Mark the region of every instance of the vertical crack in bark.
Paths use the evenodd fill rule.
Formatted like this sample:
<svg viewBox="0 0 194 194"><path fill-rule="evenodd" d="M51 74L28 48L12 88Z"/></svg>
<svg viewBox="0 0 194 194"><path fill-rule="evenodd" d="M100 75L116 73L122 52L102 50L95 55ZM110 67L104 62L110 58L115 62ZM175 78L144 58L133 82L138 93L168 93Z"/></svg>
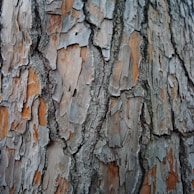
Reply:
<svg viewBox="0 0 194 194"><path fill-rule="evenodd" d="M37 56L39 59L40 53L38 50L38 45L40 40L41 32L41 19L39 15L38 6L37 0L34 0L32 3L31 7L32 11L32 23L31 34L32 44L30 50L29 57ZM41 178L40 183L38 190L41 191L42 189L43 180L45 171L47 167L47 162L45 162ZM44 92L44 87L43 90Z"/></svg>
<svg viewBox="0 0 194 194"><path fill-rule="evenodd" d="M185 74L188 79L188 82L189 86L194 87L194 85L193 80L192 80L188 71L185 65L184 61L180 55L179 54L177 50L177 44L175 40L175 36L174 38L175 34L173 32L173 28L172 23L173 19L172 10L172 1L168 0L167 0L169 11L170 18L169 27L170 32L171 36L171 41L175 54L178 58L180 62L181 63ZM180 11L179 9L179 13L180 15Z"/></svg>
<svg viewBox="0 0 194 194"><path fill-rule="evenodd" d="M171 111L173 127L174 131L179 133L178 134L180 139L180 149L179 153L180 169L180 173L183 190L183 193L188 194L189 194L192 192L191 183L189 179L188 181L188 176L190 175L187 173L192 171L192 170L188 163L188 158L189 156L187 152L187 149L184 143L185 140L184 136L187 138L193 136L193 132L188 132L185 134L178 131L175 126L175 122L174 113L172 109L172 102L171 104ZM194 87L194 84L186 67L184 61L177 51L177 44L175 40L175 35L173 31L173 26L172 21L173 23L172 7L173 5L171 1L169 0L167 0L168 5L169 13L170 18L169 27L171 38L171 43L172 43L175 55L179 60L182 66L182 68L188 80L188 86L192 88ZM180 13L180 6L179 8L179 15Z"/></svg>
<svg viewBox="0 0 194 194"><path fill-rule="evenodd" d="M146 122L146 119L144 113L145 104L142 105L142 107L140 117L142 132L139 142L140 147L139 156L139 162L142 173L141 182L139 186L137 194L138 193L140 193L142 188L146 172L146 168L148 168L148 162L145 155L147 150L148 144L150 144L146 142L142 139L147 135L147 130L149 130L150 135L153 127L152 118L153 116L151 98L151 89L149 83L148 70L149 72L149 60L148 55L149 57L148 50L148 33L147 35L148 27L148 22L149 18L148 17L148 13L150 4L149 0L145 3L143 12L144 14L144 19L141 24L141 28L140 33L143 38L143 42L141 46L141 50L142 58L140 66L140 72L139 79L143 88L145 92L144 101L146 103L149 114L151 119L150 122L151 122L149 126Z"/></svg>
<svg viewBox="0 0 194 194"><path fill-rule="evenodd" d="M34 51L37 51L38 49L38 44L40 39L41 31L40 33L41 27L40 28L41 22L41 20L39 14L37 0L34 0L32 3L31 8L32 6L32 26L30 34L32 42L32 44L30 48L30 55L33 55Z"/></svg>
<svg viewBox="0 0 194 194"><path fill-rule="evenodd" d="M118 57L119 50L120 48L121 38L123 31L123 17L125 6L125 0L117 0L115 6L113 18L113 33L111 45L111 54L109 62L105 62L102 53L101 48L93 44L93 39L94 31L96 28L89 20L89 14L86 8L86 3L84 3L84 11L86 18L86 23L91 27L92 33L90 39L89 47L94 53L96 62L95 65L95 73L94 80L91 85L91 102L88 110L88 114L86 120L83 125L82 133L84 138L82 144L74 155L75 162L79 162L79 166L75 164L75 168L76 167L72 173L72 180L74 180L73 185L77 185L75 189L77 193L81 193L88 194L91 190L91 184L92 178L95 173L95 167L96 159L93 152L99 136L99 132L105 119L108 108L109 98L110 96L108 92L109 79L111 75L112 67L115 61ZM78 181L76 177L77 173L82 175L83 179ZM83 165L80 165L80 158L81 160Z"/></svg>
<svg viewBox="0 0 194 194"><path fill-rule="evenodd" d="M33 15L32 35L35 41L31 51L31 57L36 56L38 61L39 60L42 62L44 71L39 70L42 68L34 66L35 69L39 71L40 76L42 80L41 80L43 84L42 90L42 94L45 98L48 103L48 118L47 116L49 130L50 132L50 139L53 141L59 138L59 134L58 133L59 129L58 124L56 120L54 103L52 99L52 94L51 90L49 86L53 84L50 80L49 78L49 74L51 70L48 64L48 62L41 51L42 45L40 45L44 43L41 42L41 36L46 33L42 27L41 24L41 19L39 11L39 3L35 0L33 5L32 6L33 11L31 12L35 15ZM42 40L46 42L44 44L46 44L48 40Z"/></svg>
<svg viewBox="0 0 194 194"><path fill-rule="evenodd" d="M111 69L115 61L117 60L119 52L121 41L123 30L124 25L123 16L125 8L125 1L127 0L116 0L115 8L113 18L113 33L111 45L111 55L109 65Z"/></svg>
<svg viewBox="0 0 194 194"><path fill-rule="evenodd" d="M52 98L52 91L53 83L49 76L51 71L48 60L44 56L43 52L48 42L48 36L46 32L46 29L41 25L46 21L45 17L43 21L40 15L40 7L42 6L38 0L34 0L32 3L32 27L31 32L32 44L30 52L30 57L36 61L37 61L37 64L32 64L33 67L38 74L41 81L42 87L41 94L47 103L48 110L47 111L47 127L49 130L49 138L50 140L47 146L47 147L54 143L55 142L60 142L62 146L62 149L66 155L67 149L66 150L67 145L65 139L60 137L59 130L59 125L57 121L55 113L56 111L54 103L54 101ZM46 158L45 161L44 166L41 178L40 185L38 191L42 191L44 176L48 166L48 162ZM41 66L38 65L40 62ZM47 149L44 151L47 152Z"/></svg>
<svg viewBox="0 0 194 194"><path fill-rule="evenodd" d="M145 106L143 103L140 116L141 125L142 129L142 133L139 141L140 146L140 150L138 155L140 167L142 172L141 180L138 190L137 194L138 193L142 192L141 191L141 189L143 185L145 174L146 172L145 167L147 166L146 162L147 162L145 158L145 153L147 152L145 152L147 148L147 145L143 143L143 137L146 132L146 129L144 125L146 124L144 112L144 106Z"/></svg>
<svg viewBox="0 0 194 194"><path fill-rule="evenodd" d="M186 152L187 152L185 147L183 137L182 138L180 134L179 133L180 143L180 147L179 158L180 162L181 176L181 180L183 188L183 193L186 194L190 194L192 192L191 185L190 181L187 180L187 172L191 170L190 168L189 170L189 166L187 160L188 156Z"/></svg>
<svg viewBox="0 0 194 194"><path fill-rule="evenodd" d="M143 38L143 42L141 50L142 58L140 66L141 72L140 71L140 76L141 84L146 93L145 97L145 101L147 104L148 111L150 115L151 119L153 116L151 99L151 89L149 84L149 80L148 80L150 75L147 73L150 67L149 61L148 44L148 33L147 35L148 27L148 23L149 17L148 19L148 14L150 3L150 1L148 0L144 7L144 19L141 24L141 28L140 33ZM151 120L151 126L153 129L152 118ZM153 73L151 70L151 74Z"/></svg>

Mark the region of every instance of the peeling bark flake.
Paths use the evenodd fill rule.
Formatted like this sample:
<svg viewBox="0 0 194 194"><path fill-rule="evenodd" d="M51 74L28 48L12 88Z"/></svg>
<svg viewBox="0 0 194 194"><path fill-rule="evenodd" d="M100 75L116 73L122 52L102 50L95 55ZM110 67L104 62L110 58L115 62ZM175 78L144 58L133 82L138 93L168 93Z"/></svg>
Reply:
<svg viewBox="0 0 194 194"><path fill-rule="evenodd" d="M62 14L63 15L65 15L63 16L68 15L72 8L74 1L75 0L62 0L62 4L61 8L62 12L61 10Z"/></svg>
<svg viewBox="0 0 194 194"><path fill-rule="evenodd" d="M33 183L37 185L40 183L41 179L41 172L37 170L36 172L35 170L34 178L33 179Z"/></svg>
<svg viewBox="0 0 194 194"><path fill-rule="evenodd" d="M129 41L129 45L131 54L130 57L130 61L132 64L132 80L134 86L136 84L139 73L139 64L141 56L140 49L141 37L138 32L133 32L130 37Z"/></svg>
<svg viewBox="0 0 194 194"><path fill-rule="evenodd" d="M31 67L29 70L28 81L27 86L28 84L27 89L27 100L32 96L40 93L40 89L41 89L39 80L37 75L33 69Z"/></svg>
<svg viewBox="0 0 194 194"><path fill-rule="evenodd" d="M56 189L55 194L61 194L68 193L68 185L67 181L63 178L59 176L57 178L57 185L58 183L57 187L57 191Z"/></svg>
<svg viewBox="0 0 194 194"><path fill-rule="evenodd" d="M46 122L46 117L47 107L43 98L41 97L39 98L40 104L39 103L38 113L39 125L46 126L47 120Z"/></svg>
<svg viewBox="0 0 194 194"><path fill-rule="evenodd" d="M169 173L166 179L167 189L167 191L174 190L176 187L177 182L178 184L178 179L177 175L173 172L169 172Z"/></svg>
<svg viewBox="0 0 194 194"><path fill-rule="evenodd" d="M149 172L148 170L145 174L145 175L142 187L140 193L141 194L150 194L151 192L151 186L149 182Z"/></svg>
<svg viewBox="0 0 194 194"><path fill-rule="evenodd" d="M8 132L8 123L9 119L8 108L6 107L0 106L0 139L5 138L7 136Z"/></svg>
<svg viewBox="0 0 194 194"><path fill-rule="evenodd" d="M178 177L176 172L175 170L175 173L173 169L177 167L175 166L174 168L174 161L173 152L172 148L171 148L167 156L167 158L166 158L169 164L170 170L166 178L167 191L172 190L174 190L176 188L176 184L179 182Z"/></svg>

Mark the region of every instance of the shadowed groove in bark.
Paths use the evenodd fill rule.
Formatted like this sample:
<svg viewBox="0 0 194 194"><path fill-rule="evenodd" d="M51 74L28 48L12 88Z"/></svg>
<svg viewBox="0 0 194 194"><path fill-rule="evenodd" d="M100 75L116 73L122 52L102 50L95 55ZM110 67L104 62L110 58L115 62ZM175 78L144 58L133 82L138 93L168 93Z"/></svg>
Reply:
<svg viewBox="0 0 194 194"><path fill-rule="evenodd" d="M141 49L142 59L140 65L140 73L139 78L140 76L140 82L145 92L144 100L147 106L148 111L151 119L150 121L150 125L147 124L146 119L144 113L145 108L145 104L142 105L142 108L140 118L142 130L142 133L139 141L140 149L138 156L139 156L139 161L142 173L141 182L137 191L137 193L140 193L143 185L145 176L146 174L146 170L148 167L148 161L145 155L146 152L148 148L148 146L147 142L145 142L143 138L147 136L148 132L151 139L153 126L152 119L153 114L152 110L151 95L151 90L148 79L148 70L150 67L149 61L148 44L148 36L147 32L148 28L148 22L149 18L148 17L148 13L150 4L149 0L145 3L144 10L144 18L141 24L141 28L140 33L143 38Z"/></svg>
<svg viewBox="0 0 194 194"><path fill-rule="evenodd" d="M152 110L151 95L151 89L148 80L148 73L147 69L151 68L149 62L148 44L148 36L147 32L148 28L148 23L149 17L148 19L148 14L150 3L150 1L148 0L145 5L144 8L144 18L141 24L141 28L140 33L141 34L143 38L143 42L141 46L141 50L142 58L140 66L140 81L142 86L146 93L145 98L145 100L147 104L149 113L151 117L151 119L153 114ZM152 118L151 120L151 126L153 129Z"/></svg>
<svg viewBox="0 0 194 194"><path fill-rule="evenodd" d="M173 25L172 27L173 17L172 8L173 4L172 1L168 0L167 1L169 10L170 20L169 27L171 28L169 28L171 36L171 41L174 49L175 55L176 56L177 56L182 65L183 69L188 80L189 84L192 88L194 88L194 84L192 79L191 78L189 73L185 65L184 59L180 56L177 50L177 46L178 46L175 39L175 35L173 31ZM185 2L185 3L189 8L188 2ZM180 8L179 9L179 13L181 13ZM189 14L191 14L190 12L189 10Z"/></svg>
<svg viewBox="0 0 194 194"><path fill-rule="evenodd" d="M47 38L43 37L41 42L41 38L45 33L46 35L45 29L42 28L41 23L42 22L46 22L41 20L40 13L38 12L42 11L38 9L42 6L40 6L38 0L34 0L31 8L35 10L31 13L34 13L32 23L32 36L35 40L34 46L32 46L31 55L37 57L37 60L40 60L42 63L42 67L43 65L42 72L40 67L34 66L34 67L39 73L42 80L43 87L42 88L42 94L47 102L48 102L48 108L49 106L48 113L48 117L47 117L50 134L50 137L51 141L55 141L56 139L60 139L58 132L59 130L58 124L56 120L55 113L55 108L53 103L51 91L50 86L54 85L53 84L50 80L49 78L49 74L51 70L48 64L47 60L44 56L41 49L43 46L42 47L42 43L45 47L47 43ZM43 41L45 42L43 44L42 40Z"/></svg>
<svg viewBox="0 0 194 194"><path fill-rule="evenodd" d="M183 187L183 193L186 194L190 194L192 190L191 187L191 185L189 181L187 181L187 172L192 170L188 163L186 159L188 156L186 152L187 152L184 144L184 138L180 136L180 135L179 133L180 141L180 151L179 156L181 171L181 179Z"/></svg>
<svg viewBox="0 0 194 194"><path fill-rule="evenodd" d="M50 79L49 75L52 70L51 69L48 63L49 63L47 59L45 57L43 53L44 49L46 46L48 42L48 37L45 30L47 30L41 25L41 21L43 23L46 21L42 21L40 8L45 7L41 5L40 6L40 0L36 0L32 1L32 28L31 30L32 44L31 48L30 53L32 60L34 57L36 62L37 61L42 65L38 65L35 63L32 64L33 67L38 74L42 84L42 89L41 94L44 98L47 103L48 108L47 113L47 127L49 130L49 139L50 139L48 143L47 148L56 142L60 142L63 150L66 155L67 151L66 147L67 147L65 139L60 136L59 131L59 126L56 117L55 113L56 111L54 104L54 100L52 98L52 86L53 88L55 83L53 83ZM40 186L39 187L39 192L43 192L43 184L45 173L48 167L48 162L49 161L45 160L44 168L42 173ZM41 2L43 5L46 1Z"/></svg>
<svg viewBox="0 0 194 194"><path fill-rule="evenodd" d="M99 132L101 128L107 112L108 108L109 98L110 96L108 92L109 79L111 74L112 67L114 63L118 56L121 40L123 29L123 15L125 7L125 0L117 0L115 6L113 18L113 33L111 45L111 52L110 61L106 62L104 61L101 49L98 47L93 45L94 25L92 25L88 19L88 14L86 7L87 1L84 6L84 11L86 18L86 23L91 26L92 32L90 39L89 47L92 49L99 60L95 62L95 73L94 80L91 85L91 94L92 100L89 108L87 117L85 122L82 128L82 137L84 138L82 143L79 147L77 151L74 155L75 163L71 174L73 183L75 186L76 193L82 193L86 194L95 189L95 184L91 188L91 183L95 174L95 168L96 159L93 155L94 149L99 137ZM82 180L77 181L77 173L82 175ZM101 101L98 105L98 101L101 96ZM83 164L83 167L80 163L80 157ZM78 166L75 164L79 162ZM85 138L87 135L87 139ZM87 158L89 158L90 162ZM91 156L89 157L88 154Z"/></svg>
<svg viewBox="0 0 194 194"><path fill-rule="evenodd" d="M178 134L180 139L180 146L179 157L181 169L181 178L183 189L183 193L188 194L190 194L192 191L191 184L189 180L188 179L189 174L192 170L191 166L189 164L187 159L189 156L186 146L184 142L188 138L193 136L193 132L189 132L183 133L179 132L177 128L175 128L175 118L174 113L175 112L171 111L172 115L172 119L173 127L174 131L179 133ZM172 7L173 5L172 1L168 0L167 0L170 18L169 28L171 36L171 40L175 54L176 58L177 56L183 68L186 78L187 76L188 81L188 85L192 88L194 87L194 84L185 65L184 59L180 56L177 50L177 46L178 46L175 39L175 35L173 31L172 21L173 22L174 22L173 19ZM185 2L187 6L189 6L188 3L189 2ZM190 15L190 17L192 13L189 12ZM179 10L180 12L180 7Z"/></svg>
<svg viewBox="0 0 194 194"><path fill-rule="evenodd" d="M140 165L142 172L141 182L138 189L138 192L139 194L143 185L145 175L146 171L146 167L148 166L147 161L145 157L145 153L147 149L147 144L144 144L143 139L143 137L146 133L147 128L143 125L147 125L146 122L144 112L144 107L145 105L143 104L140 117L142 130L142 134L139 141L140 145L140 150L138 156L139 154L139 159Z"/></svg>

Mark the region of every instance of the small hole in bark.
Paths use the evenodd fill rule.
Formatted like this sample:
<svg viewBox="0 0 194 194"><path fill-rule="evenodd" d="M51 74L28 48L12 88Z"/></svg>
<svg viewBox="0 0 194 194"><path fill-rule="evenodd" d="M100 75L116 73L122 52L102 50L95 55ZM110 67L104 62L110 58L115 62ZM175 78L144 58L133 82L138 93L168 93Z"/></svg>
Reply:
<svg viewBox="0 0 194 194"><path fill-rule="evenodd" d="M76 97L75 96L77 92L76 88L73 93L72 97Z"/></svg>
<svg viewBox="0 0 194 194"><path fill-rule="evenodd" d="M78 32L75 32L76 37L78 34Z"/></svg>

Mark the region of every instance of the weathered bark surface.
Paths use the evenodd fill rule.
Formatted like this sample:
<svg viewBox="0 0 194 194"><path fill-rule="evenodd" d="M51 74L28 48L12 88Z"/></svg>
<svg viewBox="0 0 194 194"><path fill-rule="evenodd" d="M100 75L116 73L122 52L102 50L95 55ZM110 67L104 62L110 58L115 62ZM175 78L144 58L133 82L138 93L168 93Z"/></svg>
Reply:
<svg viewBox="0 0 194 194"><path fill-rule="evenodd" d="M96 193L138 193L145 194L182 193L187 194L194 193L194 5L193 0L88 0L4 0L0 2L1 10L1 41L0 108L0 193L76 193L81 194Z"/></svg>

